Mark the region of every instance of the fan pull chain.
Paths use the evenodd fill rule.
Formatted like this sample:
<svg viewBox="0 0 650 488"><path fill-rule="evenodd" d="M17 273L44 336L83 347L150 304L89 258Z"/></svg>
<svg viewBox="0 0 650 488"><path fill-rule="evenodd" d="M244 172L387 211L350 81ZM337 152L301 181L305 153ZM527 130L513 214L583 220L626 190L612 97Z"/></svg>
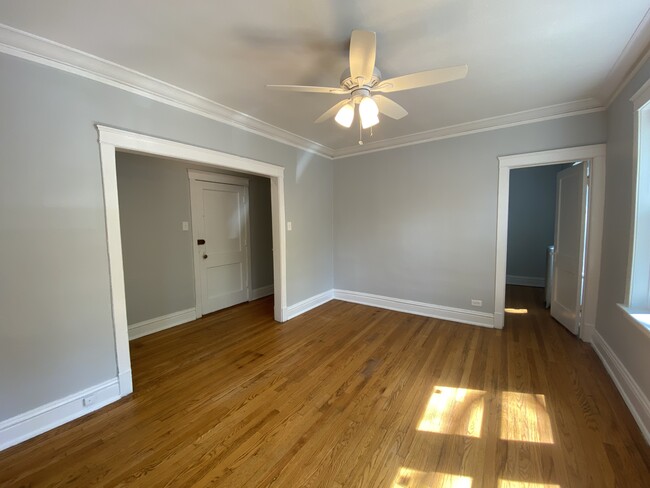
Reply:
<svg viewBox="0 0 650 488"><path fill-rule="evenodd" d="M360 116L359 118L359 142L358 140L359 145L363 145L363 137L362 126Z"/></svg>

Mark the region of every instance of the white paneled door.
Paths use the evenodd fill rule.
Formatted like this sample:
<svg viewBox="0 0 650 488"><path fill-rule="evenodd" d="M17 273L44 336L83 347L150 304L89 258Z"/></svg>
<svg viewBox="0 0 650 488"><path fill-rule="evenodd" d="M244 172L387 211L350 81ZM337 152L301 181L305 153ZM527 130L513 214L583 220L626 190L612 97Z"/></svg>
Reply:
<svg viewBox="0 0 650 488"><path fill-rule="evenodd" d="M197 180L191 180L193 234L195 238L195 270L197 282L197 294L200 293L200 313L205 314L247 301L249 297L249 278L248 205L248 188L244 186Z"/></svg>
<svg viewBox="0 0 650 488"><path fill-rule="evenodd" d="M558 173L556 187L555 257L554 262L554 276L552 285L551 312L552 316L574 334L578 335L581 318L584 280L584 258L586 230L585 226L588 190L588 163L582 162Z"/></svg>

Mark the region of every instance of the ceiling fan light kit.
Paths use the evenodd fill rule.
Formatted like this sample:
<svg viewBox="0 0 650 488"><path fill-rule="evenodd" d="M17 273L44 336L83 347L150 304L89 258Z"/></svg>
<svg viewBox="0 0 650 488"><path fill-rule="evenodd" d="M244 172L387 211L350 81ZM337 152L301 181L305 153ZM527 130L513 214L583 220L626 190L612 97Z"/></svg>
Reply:
<svg viewBox="0 0 650 488"><path fill-rule="evenodd" d="M268 85L269 88L287 91L345 95L350 98L337 103L314 121L320 123L333 117L337 123L348 129L353 124L356 105L358 108L361 128L367 129L379 124L379 113L398 120L409 114L404 108L380 93L389 93L434 85L465 78L468 71L467 65L424 71L401 76L382 81L380 71L375 67L376 49L376 34L370 31L354 30L351 35L349 57L349 68L342 73L339 88L329 87L286 85Z"/></svg>
<svg viewBox="0 0 650 488"><path fill-rule="evenodd" d="M379 123L378 115L379 113L379 109L377 103L370 96L366 96L361 99L359 106L359 113L363 129L369 128Z"/></svg>
<svg viewBox="0 0 650 488"><path fill-rule="evenodd" d="M347 128L351 127L353 120L354 120L355 108L354 104L351 102L342 106L338 111L335 117L335 121L340 125Z"/></svg>

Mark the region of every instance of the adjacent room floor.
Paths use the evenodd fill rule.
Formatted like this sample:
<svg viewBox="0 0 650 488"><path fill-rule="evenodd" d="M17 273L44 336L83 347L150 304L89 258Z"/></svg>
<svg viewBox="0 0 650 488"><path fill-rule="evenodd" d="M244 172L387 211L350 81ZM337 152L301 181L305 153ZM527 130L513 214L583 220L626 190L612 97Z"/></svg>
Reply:
<svg viewBox="0 0 650 488"><path fill-rule="evenodd" d="M337 301L333 301L280 326L272 320L272 297L218 312L197 321L131 342L135 394L88 416L0 453L0 486L261 486L511 488L650 487L650 450L618 392L591 347L570 335L542 309L542 289L514 287L508 289L508 306L516 310L507 317L504 331L458 324Z"/></svg>

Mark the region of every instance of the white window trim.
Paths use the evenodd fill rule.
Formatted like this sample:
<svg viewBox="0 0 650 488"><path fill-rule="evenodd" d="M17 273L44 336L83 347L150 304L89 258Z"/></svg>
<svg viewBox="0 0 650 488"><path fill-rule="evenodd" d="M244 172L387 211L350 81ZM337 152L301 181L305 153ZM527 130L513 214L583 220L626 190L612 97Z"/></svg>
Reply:
<svg viewBox="0 0 650 488"><path fill-rule="evenodd" d="M638 272L634 265L635 259L639 251L640 243L637 242L638 227L637 222L639 211L639 189L640 183L639 179L641 158L647 160L646 164L650 165L650 154L645 154L648 150L642 151L640 133L642 126L644 111L647 118L650 114L650 79L629 99L633 103L634 115L634 135L632 176L633 180L632 202L632 213L626 282L625 303L618 306L646 333L650 333L650 295L650 289L647 290L646 306L639 306L633 297L634 286L636 279L634 274ZM646 276L646 280L650 280L650 276ZM650 127L646 129L650 132Z"/></svg>

